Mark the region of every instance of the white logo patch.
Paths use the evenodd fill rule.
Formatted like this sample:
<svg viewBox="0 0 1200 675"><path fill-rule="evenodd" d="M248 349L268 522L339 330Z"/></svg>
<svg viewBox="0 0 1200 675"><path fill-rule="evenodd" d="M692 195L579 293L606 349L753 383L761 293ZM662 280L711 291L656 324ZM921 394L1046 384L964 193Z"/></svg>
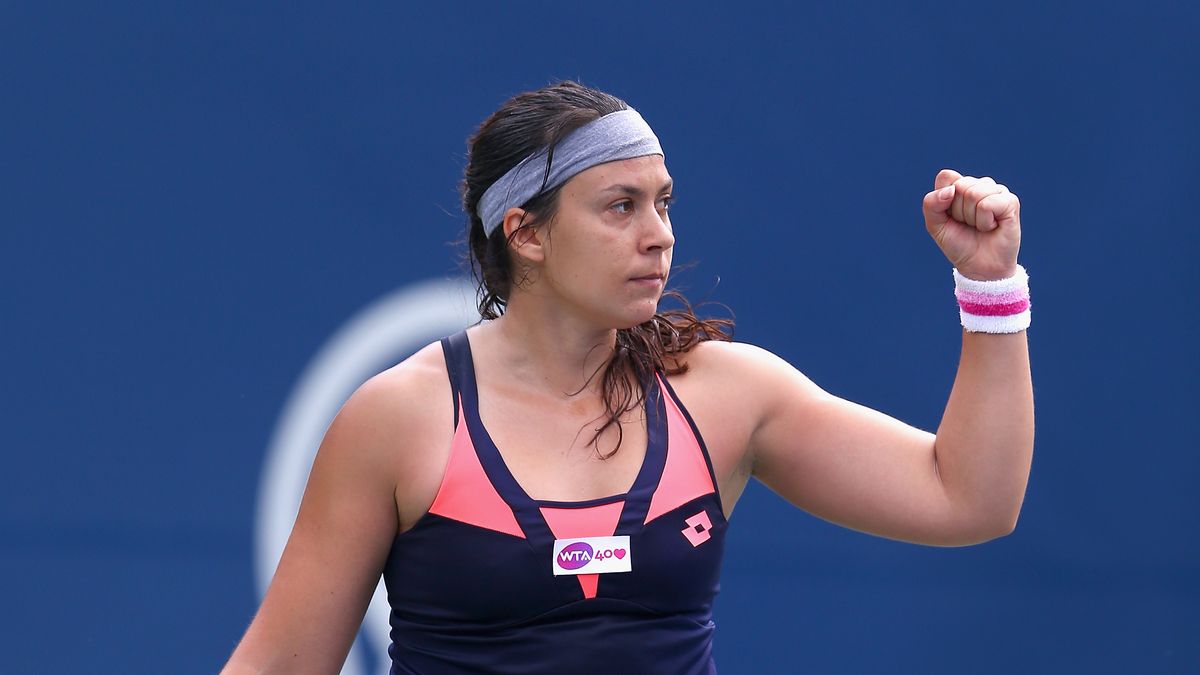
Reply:
<svg viewBox="0 0 1200 675"><path fill-rule="evenodd" d="M631 553L628 535L623 536L593 537L566 539L556 539L554 543L552 561L554 576L602 573L631 572Z"/></svg>

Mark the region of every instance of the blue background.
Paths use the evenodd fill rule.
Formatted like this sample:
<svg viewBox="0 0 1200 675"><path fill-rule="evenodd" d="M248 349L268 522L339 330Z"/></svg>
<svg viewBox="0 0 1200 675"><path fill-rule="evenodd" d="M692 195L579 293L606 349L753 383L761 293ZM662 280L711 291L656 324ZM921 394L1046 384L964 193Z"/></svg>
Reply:
<svg viewBox="0 0 1200 675"><path fill-rule="evenodd" d="M207 673L220 669L259 603L252 567L255 503L266 445L297 377L337 328L371 301L414 281L458 275L458 183L471 130L511 94L573 77L626 98L656 127L678 186L676 263L697 262L672 280L694 299L724 301L737 313L737 338L777 352L829 391L934 431L954 378L961 339L949 265L924 230L919 204L939 168L995 177L1022 197L1023 253L1035 304L1030 339L1038 424L1033 472L1017 532L983 546L940 550L873 538L810 517L754 483L734 514L717 613L716 658L722 673L863 672L1200 672L1200 446L1195 442L1199 329L1196 198L1200 177L1199 12L1187 3L811 3L642 3L407 6L385 3L328 6L306 3L3 4L0 19L0 673Z"/></svg>

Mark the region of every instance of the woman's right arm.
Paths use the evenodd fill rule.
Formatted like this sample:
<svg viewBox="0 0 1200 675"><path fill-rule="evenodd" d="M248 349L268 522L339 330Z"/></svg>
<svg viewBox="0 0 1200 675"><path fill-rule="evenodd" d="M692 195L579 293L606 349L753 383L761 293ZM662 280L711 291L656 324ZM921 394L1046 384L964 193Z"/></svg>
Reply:
<svg viewBox="0 0 1200 675"><path fill-rule="evenodd" d="M402 479L405 438L421 437L412 427L421 425L420 402L429 396L412 395L416 379L401 370L374 377L355 392L332 421L316 456L294 527L258 613L224 669L222 675L273 673L338 673L359 628L398 529L396 486Z"/></svg>

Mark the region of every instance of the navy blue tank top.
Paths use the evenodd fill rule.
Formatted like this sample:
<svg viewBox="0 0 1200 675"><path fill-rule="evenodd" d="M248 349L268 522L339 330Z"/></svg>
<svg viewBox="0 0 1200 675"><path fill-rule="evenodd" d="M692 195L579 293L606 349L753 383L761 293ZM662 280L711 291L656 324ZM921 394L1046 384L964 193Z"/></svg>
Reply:
<svg viewBox="0 0 1200 675"><path fill-rule="evenodd" d="M477 390L469 342L465 331L442 340L455 404L455 437L444 476L432 506L410 529L396 537L383 572L390 606L392 674L534 673L714 673L712 603L716 594L727 526L711 462L698 430L665 378L658 373L643 383L648 435L645 459L629 492L584 502L552 502L531 499L513 477L479 419ZM570 546L556 552L569 540L587 538L585 542L609 542L604 546ZM628 570L583 573L597 565L623 566ZM577 572L554 573L575 565Z"/></svg>

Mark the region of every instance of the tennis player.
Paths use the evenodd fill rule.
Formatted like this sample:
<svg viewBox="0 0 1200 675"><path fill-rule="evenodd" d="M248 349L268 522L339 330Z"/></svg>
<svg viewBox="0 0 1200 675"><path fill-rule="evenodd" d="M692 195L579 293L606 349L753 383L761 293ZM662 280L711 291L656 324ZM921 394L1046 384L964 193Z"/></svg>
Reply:
<svg viewBox="0 0 1200 675"><path fill-rule="evenodd" d="M730 321L698 318L689 307L660 313L675 241L670 215L673 185L661 144L644 118L617 97L569 81L515 96L488 118L472 138L462 193L483 322L426 348L361 385L333 420L316 457L295 526L261 607L226 667L224 673L336 673L343 664L381 574L389 591L392 673L714 673L712 612L729 518L751 475L808 513L865 533L932 546L966 546L1006 535L1015 528L1030 469L1035 425L1026 332L1030 321L1028 277L1017 261L1020 240L1019 199L995 180L939 171L922 202L926 229L950 262L964 332L958 373L936 435L826 392L793 366L762 348L730 340Z"/></svg>

